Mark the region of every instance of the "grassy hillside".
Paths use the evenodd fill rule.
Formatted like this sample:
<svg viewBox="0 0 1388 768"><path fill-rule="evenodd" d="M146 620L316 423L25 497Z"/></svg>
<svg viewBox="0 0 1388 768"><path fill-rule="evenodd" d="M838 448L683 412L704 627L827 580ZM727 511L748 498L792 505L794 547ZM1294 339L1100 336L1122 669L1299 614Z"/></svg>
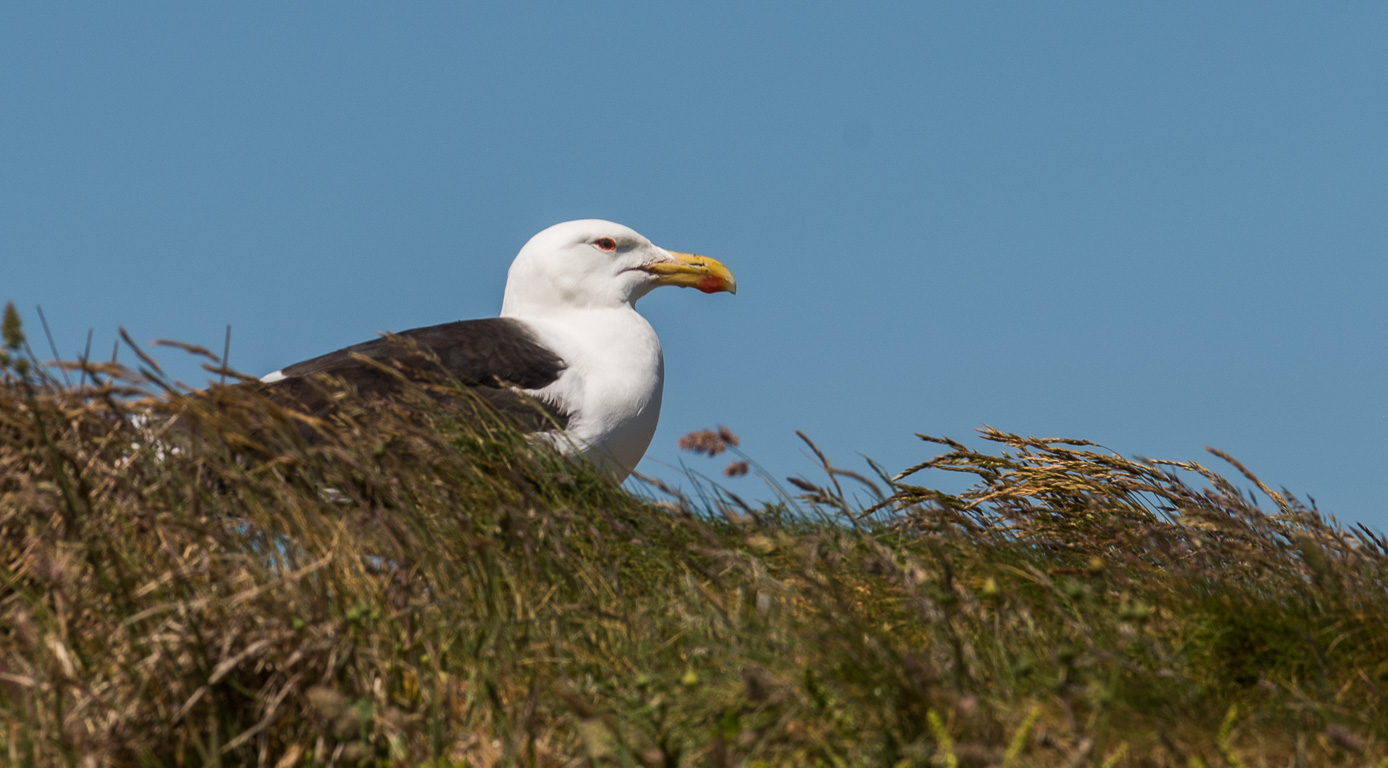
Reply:
<svg viewBox="0 0 1388 768"><path fill-rule="evenodd" d="M147 358L134 370L87 364L65 385L29 362L16 320L7 321L0 417L0 762L10 765L518 765L1209 766L1388 765L1388 541L1366 530L1346 531L1233 465L1233 482L1197 464L1127 460L1082 441L1040 440L988 431L995 454L928 437L922 455L941 454L897 479L855 477L830 467L777 504L748 504L706 482L688 499L653 490L643 499L541 450L467 405L442 413L422 389L391 410L346 412L315 444L303 441L301 419L240 386L190 396L167 382ZM930 468L972 474L976 485L957 496L923 486ZM708 432L686 441L721 467L731 435Z"/></svg>

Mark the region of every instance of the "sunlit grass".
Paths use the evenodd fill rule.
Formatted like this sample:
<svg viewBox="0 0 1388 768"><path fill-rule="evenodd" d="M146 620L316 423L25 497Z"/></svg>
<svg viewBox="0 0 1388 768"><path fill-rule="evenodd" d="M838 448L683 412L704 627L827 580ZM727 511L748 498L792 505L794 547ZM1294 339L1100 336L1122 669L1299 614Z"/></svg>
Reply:
<svg viewBox="0 0 1388 768"><path fill-rule="evenodd" d="M469 402L441 411L422 387L391 407L349 409L306 439L304 420L243 385L183 393L144 358L137 369L82 363L64 385L26 353L17 320L6 323L0 427L0 763L15 765L1096 765L1379 765L1388 754L1383 688L1388 682L1388 551L1378 534L1342 528L1234 465L1237 484L1198 464L1129 460L1087 443L984 433L1000 450L991 454L942 440L944 453L897 478L857 476L830 466L774 504L748 503L707 482L684 497L630 494L583 467L536 448ZM939 470L969 473L976 484L961 495L932 490L927 480ZM713 455L731 447L729 431L693 435L687 447Z"/></svg>

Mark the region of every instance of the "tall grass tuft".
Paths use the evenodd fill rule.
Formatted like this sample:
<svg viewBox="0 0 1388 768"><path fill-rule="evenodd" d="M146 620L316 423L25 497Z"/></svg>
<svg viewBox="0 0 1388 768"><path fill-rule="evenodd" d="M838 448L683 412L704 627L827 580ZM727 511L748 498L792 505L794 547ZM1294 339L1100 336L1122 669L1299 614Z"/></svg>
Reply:
<svg viewBox="0 0 1388 768"><path fill-rule="evenodd" d="M587 467L531 444L458 388L441 408L436 385L412 388L390 405L356 404L346 391L337 416L317 422L238 382L194 393L167 378L152 357L130 344L135 366L76 361L71 385L33 357L12 309L0 325L0 763L17 766L620 765L1373 765L1388 757L1383 688L1388 679L1388 547L1376 532L1346 529L1233 464L1237 477L1267 500L1266 511L1236 483L1197 463L1129 460L1088 443L983 432L1001 451L986 454L940 438L944 453L897 476L869 479L823 463L823 480L797 479L774 503L749 504L711 483L696 483L691 497L629 493ZM754 466L727 429L690 437L689 448L712 456L733 449L738 475ZM919 480L941 469L975 477L970 490L949 495Z"/></svg>

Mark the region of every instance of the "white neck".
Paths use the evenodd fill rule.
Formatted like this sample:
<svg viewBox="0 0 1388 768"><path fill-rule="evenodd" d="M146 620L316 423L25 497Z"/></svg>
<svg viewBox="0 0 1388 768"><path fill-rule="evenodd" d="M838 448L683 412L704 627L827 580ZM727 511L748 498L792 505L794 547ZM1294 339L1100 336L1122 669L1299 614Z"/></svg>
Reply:
<svg viewBox="0 0 1388 768"><path fill-rule="evenodd" d="M657 425L663 386L663 358L658 338L648 322L629 305L611 308L582 308L550 309L541 315L509 313L516 305L504 306L502 315L525 321L537 332L543 343L553 349L570 364L558 381L534 394L558 403L563 409L581 416L571 417L567 434L581 452L620 480L630 474L648 446Z"/></svg>

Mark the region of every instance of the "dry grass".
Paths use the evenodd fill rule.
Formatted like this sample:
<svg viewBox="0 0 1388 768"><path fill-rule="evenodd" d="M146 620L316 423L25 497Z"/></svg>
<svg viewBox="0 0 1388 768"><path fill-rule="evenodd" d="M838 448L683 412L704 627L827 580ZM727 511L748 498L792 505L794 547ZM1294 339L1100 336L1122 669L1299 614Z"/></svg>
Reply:
<svg viewBox="0 0 1388 768"><path fill-rule="evenodd" d="M1388 550L1370 531L1345 531L1245 474L1272 504L1267 514L1232 483L1199 465L1127 460L1085 443L984 433L1005 449L995 456L952 443L928 466L976 475L974 488L957 496L911 484L925 469L878 481L882 501L865 509L851 494L874 483L828 465L822 482L797 481L799 496L753 506L708 483L690 499L643 500L525 441L469 404L443 413L422 390L389 409L347 409L308 443L295 415L242 386L183 393L145 359L137 370L85 364L80 386L62 384L32 362L15 321L7 325L0 423L0 759L10 765L1126 765L1379 765L1388 754L1383 688L1388 679ZM729 431L691 438L691 449L743 457Z"/></svg>

